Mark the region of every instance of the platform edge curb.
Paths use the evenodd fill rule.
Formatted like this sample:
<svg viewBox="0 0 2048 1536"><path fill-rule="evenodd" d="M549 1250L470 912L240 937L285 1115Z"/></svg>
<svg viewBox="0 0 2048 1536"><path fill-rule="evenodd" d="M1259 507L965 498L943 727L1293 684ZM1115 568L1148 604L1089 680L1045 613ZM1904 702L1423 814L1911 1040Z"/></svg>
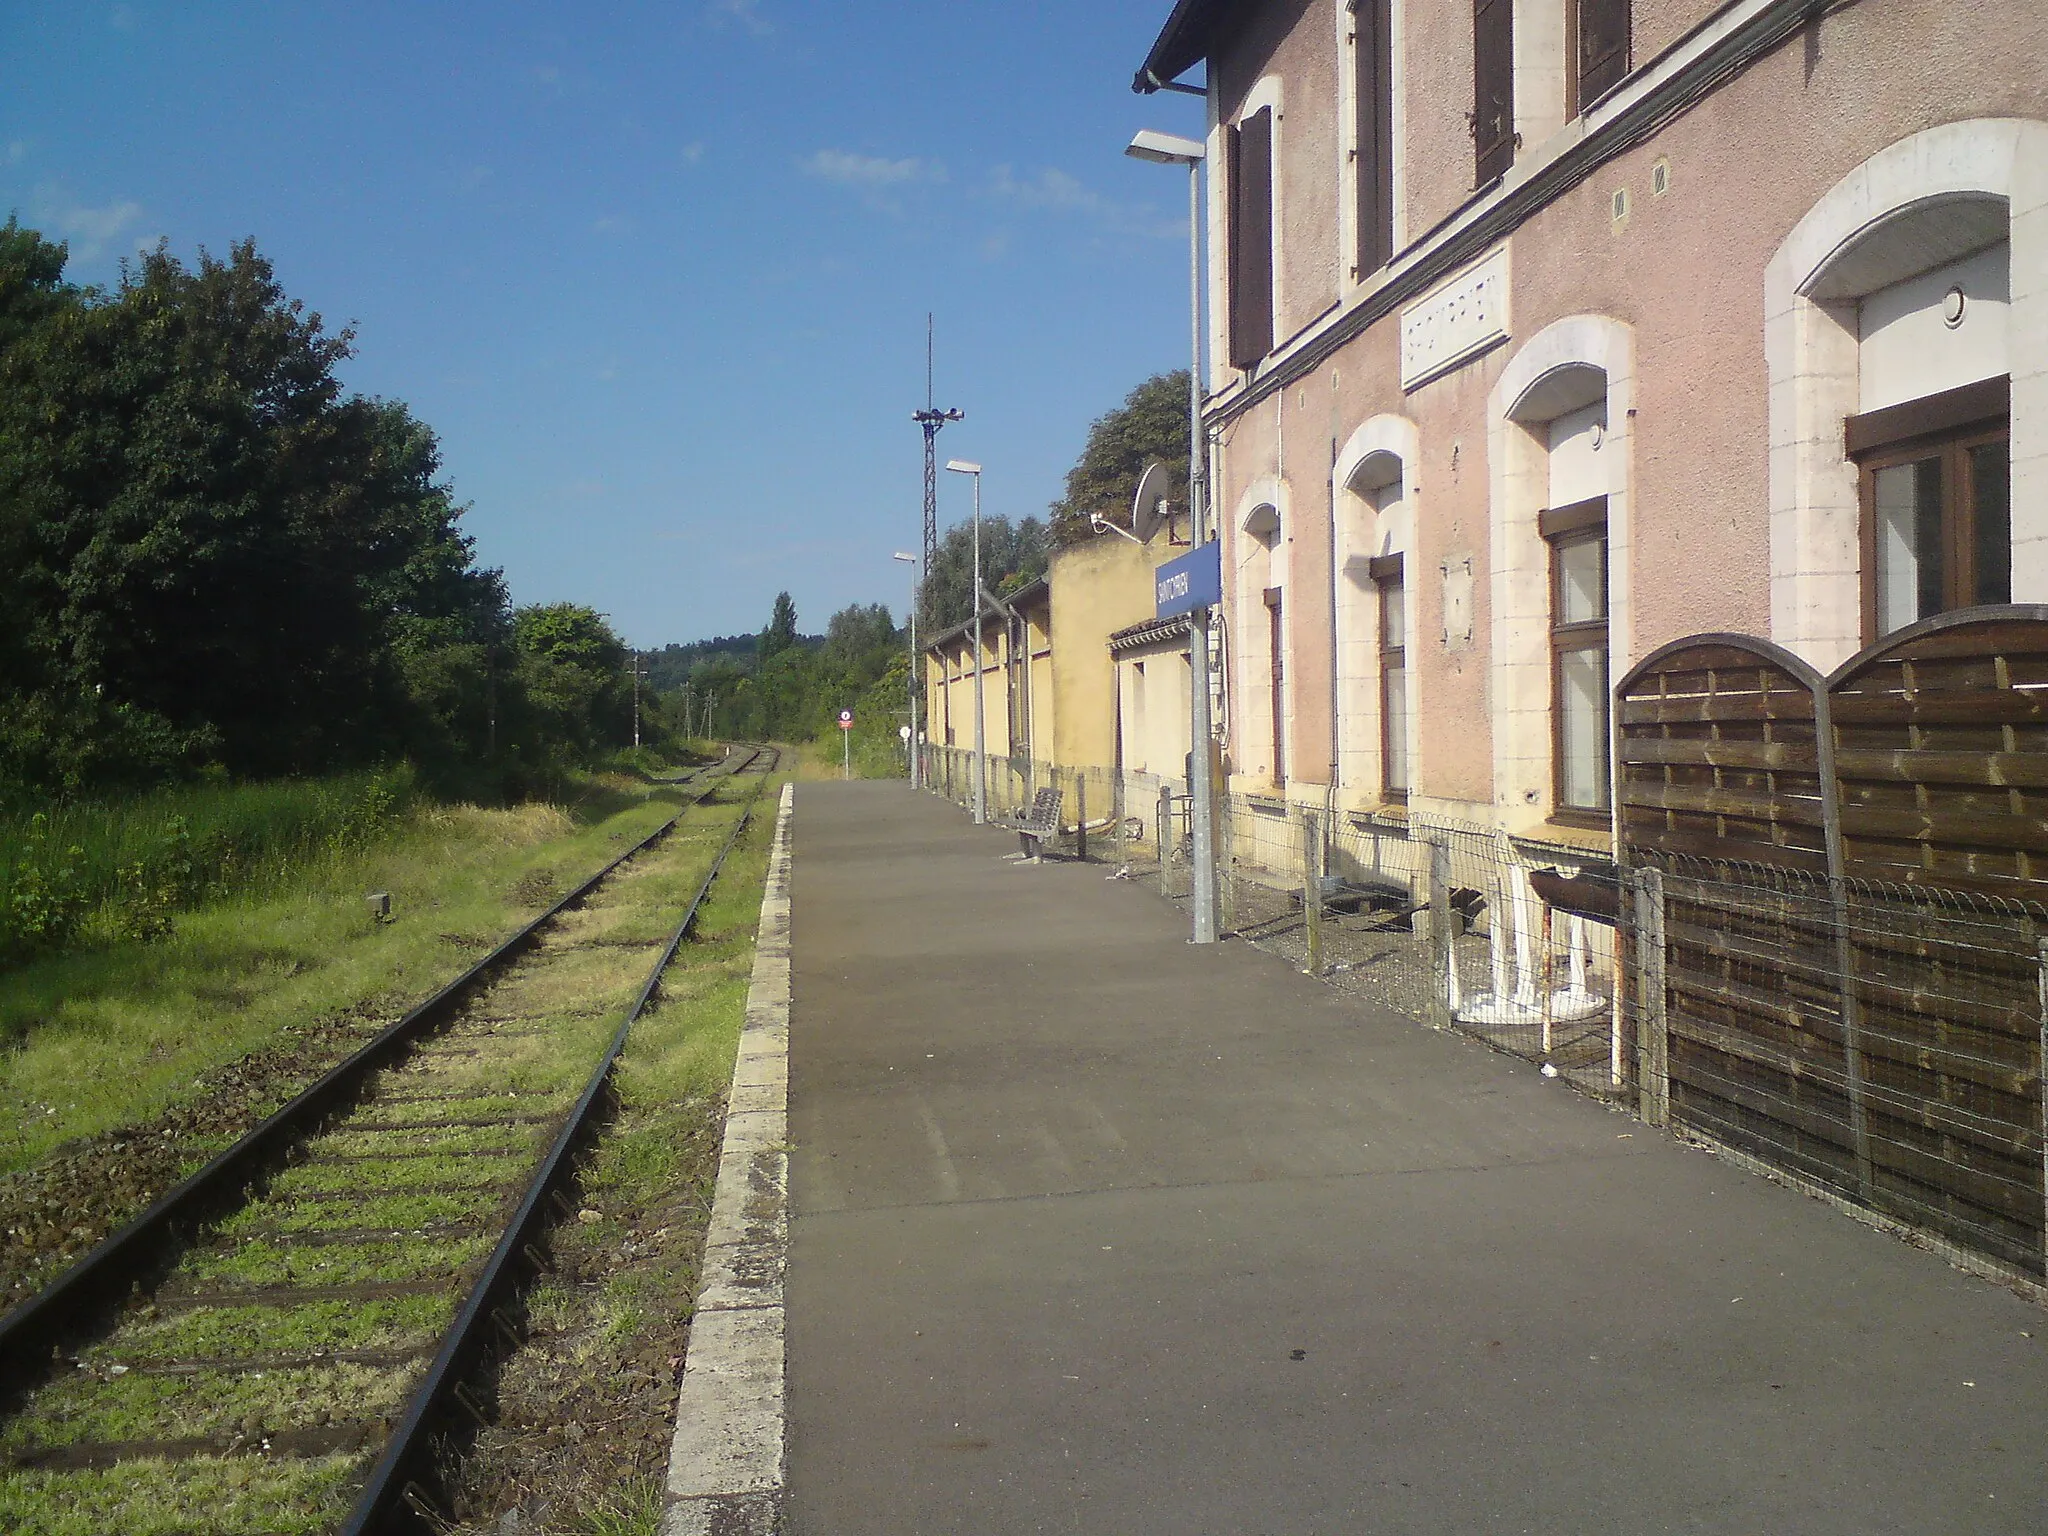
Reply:
<svg viewBox="0 0 2048 1536"><path fill-rule="evenodd" d="M788 1237L786 1164L788 1028L791 992L790 871L794 784L783 785L759 917L755 957L733 1078L749 1085L744 1114L729 1116L722 1143L716 1195L701 1275L698 1303L678 1393L660 1536L689 1536L712 1532L768 1536L780 1529L786 1462L785 1345L780 1280L785 1266Z"/></svg>

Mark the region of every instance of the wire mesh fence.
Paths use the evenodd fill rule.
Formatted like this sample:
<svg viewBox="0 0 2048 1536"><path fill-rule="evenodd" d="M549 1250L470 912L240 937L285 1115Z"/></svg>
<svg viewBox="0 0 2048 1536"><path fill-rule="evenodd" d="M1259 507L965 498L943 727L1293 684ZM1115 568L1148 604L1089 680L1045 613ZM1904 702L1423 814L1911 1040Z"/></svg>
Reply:
<svg viewBox="0 0 2048 1536"><path fill-rule="evenodd" d="M1219 912L1223 929L1282 954L1359 1002L1474 1036L1655 1122L1681 1126L1944 1240L2011 1273L2048 1275L2048 1099L2042 1092L2048 1021L2048 912L1994 896L1849 880L1787 868L1632 849L1623 868L1588 850L1425 817L1353 812L1235 793L1218 799ZM991 757L988 802L994 819L1020 814L1043 785L1061 790L1060 856L1086 859L1179 903L1193 892L1190 801L1179 781ZM972 802L972 754L935 747L929 784L965 807Z"/></svg>

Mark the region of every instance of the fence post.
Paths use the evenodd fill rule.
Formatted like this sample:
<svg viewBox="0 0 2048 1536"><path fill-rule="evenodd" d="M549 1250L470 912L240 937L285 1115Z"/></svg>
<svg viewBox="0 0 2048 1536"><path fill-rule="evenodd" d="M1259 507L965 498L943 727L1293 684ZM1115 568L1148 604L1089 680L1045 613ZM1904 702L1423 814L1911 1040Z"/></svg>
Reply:
<svg viewBox="0 0 2048 1536"><path fill-rule="evenodd" d="M1306 973L1314 977L1322 975L1323 935L1322 919L1323 895L1317 856L1317 818L1314 812L1303 809L1301 820L1302 899L1307 945Z"/></svg>
<svg viewBox="0 0 2048 1536"><path fill-rule="evenodd" d="M1426 892L1428 919L1428 952L1432 976L1428 1022L1435 1028L1448 1030L1454 1022L1450 987L1454 953L1456 915L1451 905L1450 851L1446 844L1434 838L1425 838L1428 860Z"/></svg>
<svg viewBox="0 0 2048 1536"><path fill-rule="evenodd" d="M1170 896L1172 892L1168 874L1170 864L1169 849L1173 844L1172 813L1173 793L1169 785L1162 784L1159 790L1157 833L1157 847L1159 867L1160 889L1162 896Z"/></svg>
<svg viewBox="0 0 2048 1536"><path fill-rule="evenodd" d="M1234 874L1237 839L1236 812L1233 798L1220 790L1216 798L1214 852L1218 890L1218 936L1236 933L1238 887Z"/></svg>
<svg viewBox="0 0 2048 1536"><path fill-rule="evenodd" d="M1086 780L1085 770L1076 769L1077 826L1076 858L1082 861L1087 860L1087 825Z"/></svg>
<svg viewBox="0 0 2048 1536"><path fill-rule="evenodd" d="M1661 1125L1668 1123L1670 1098L1667 994L1665 901L1660 870L1645 868L1635 873L1632 990L1636 998L1637 1018L1639 1113L1648 1124Z"/></svg>
<svg viewBox="0 0 2048 1536"><path fill-rule="evenodd" d="M1129 874L1129 859L1125 781L1120 767L1113 767L1110 782L1111 811L1115 833L1118 873L1121 877Z"/></svg>
<svg viewBox="0 0 2048 1536"><path fill-rule="evenodd" d="M2037 1074L2037 1091L2041 1101L2043 1197L2043 1241L2044 1261L2048 1261L2048 939L2037 939L2037 985L2040 1004L2040 1055Z"/></svg>

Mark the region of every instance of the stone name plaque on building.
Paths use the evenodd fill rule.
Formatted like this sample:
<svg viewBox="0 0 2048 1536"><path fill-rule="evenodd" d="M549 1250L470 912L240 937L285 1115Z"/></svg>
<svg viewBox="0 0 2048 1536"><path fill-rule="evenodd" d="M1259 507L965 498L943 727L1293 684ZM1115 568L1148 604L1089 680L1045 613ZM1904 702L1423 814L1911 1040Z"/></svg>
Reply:
<svg viewBox="0 0 2048 1536"><path fill-rule="evenodd" d="M1411 390L1503 340L1509 335L1507 247L1499 247L1477 265L1444 283L1401 313L1402 388Z"/></svg>

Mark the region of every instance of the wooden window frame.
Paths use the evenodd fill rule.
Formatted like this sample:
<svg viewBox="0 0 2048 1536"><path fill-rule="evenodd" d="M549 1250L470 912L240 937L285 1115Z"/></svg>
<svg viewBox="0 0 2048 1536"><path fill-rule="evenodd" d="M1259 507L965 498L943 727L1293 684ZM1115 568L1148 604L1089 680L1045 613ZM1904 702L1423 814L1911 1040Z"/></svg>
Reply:
<svg viewBox="0 0 2048 1536"><path fill-rule="evenodd" d="M1247 373L1272 352L1275 329L1275 263L1273 246L1276 226L1276 112L1267 105L1230 127L1228 135L1229 217L1229 347L1232 366ZM1255 176L1247 168L1256 165L1264 166Z"/></svg>
<svg viewBox="0 0 2048 1536"><path fill-rule="evenodd" d="M1403 555L1398 553L1369 559L1368 574L1375 587L1379 602L1378 647L1379 651L1380 793L1386 803L1407 804L1412 784L1393 785L1390 778L1391 744L1391 721L1387 704L1389 676L1396 671L1403 674L1405 702L1409 679L1406 663L1406 641L1410 617L1406 610ZM1397 647L1387 645L1385 615L1389 588L1400 592L1403 600L1403 643ZM1413 755L1405 716L1401 723L1404 763L1412 769Z"/></svg>
<svg viewBox="0 0 2048 1536"><path fill-rule="evenodd" d="M1633 0L1565 0L1566 44L1565 49L1567 116L1579 117L1615 91L1631 72L1633 61ZM1591 5L1614 4L1620 11L1622 38L1619 67L1597 77L1589 90L1586 83L1585 61L1583 55L1584 13Z"/></svg>
<svg viewBox="0 0 2048 1536"><path fill-rule="evenodd" d="M1968 458L1969 450L2010 436L2010 375L2001 375L1844 419L1844 456L1858 465L1861 630L1866 646L1877 641L1877 523L1874 476L1882 469L1935 456L1944 457L1944 584L1950 595L1965 590L1964 577L1974 587L1974 538L1958 550L1965 528L1974 534L1969 510L1974 506L1974 488ZM1965 515L1951 516L1951 509L1960 507Z"/></svg>
<svg viewBox="0 0 2048 1536"><path fill-rule="evenodd" d="M1605 830L1612 825L1611 656L1610 642L1611 600L1606 497L1602 496L1539 513L1538 527L1547 547L1552 749L1551 822L1567 826ZM1564 801L1564 711L1563 660L1566 654L1594 649L1602 652L1607 733L1601 754L1607 777L1608 808L1569 806ZM1602 546L1599 618L1560 624L1561 567L1558 554L1564 549L1597 540Z"/></svg>
<svg viewBox="0 0 2048 1536"><path fill-rule="evenodd" d="M1285 643L1283 589L1277 586L1262 589L1263 605L1268 610L1270 655L1269 668L1274 785L1281 787L1286 781Z"/></svg>
<svg viewBox="0 0 2048 1536"><path fill-rule="evenodd" d="M1941 529L1943 593L1942 613L1976 605L1975 482L1971 450L1999 442L2010 443L2010 419L2004 418L1899 441L1858 455L1861 624L1865 646L1882 638L1878 625L1878 525L1875 478L1880 470L1937 457L1942 463Z"/></svg>
<svg viewBox="0 0 2048 1536"><path fill-rule="evenodd" d="M1350 0L1355 97L1354 185L1357 227L1354 276L1361 279L1387 266L1392 260L1394 216L1393 157L1392 0Z"/></svg>
<svg viewBox="0 0 2048 1536"><path fill-rule="evenodd" d="M1474 0L1473 51L1473 108L1467 120L1473 138L1475 187L1484 188L1501 179L1512 167L1520 141L1515 129L1513 0ZM1487 46L1490 39L1502 56L1498 101L1504 128L1499 137L1490 141L1481 138L1482 123L1490 118L1485 64L1495 50ZM1499 28L1501 37L1491 40L1488 26Z"/></svg>

